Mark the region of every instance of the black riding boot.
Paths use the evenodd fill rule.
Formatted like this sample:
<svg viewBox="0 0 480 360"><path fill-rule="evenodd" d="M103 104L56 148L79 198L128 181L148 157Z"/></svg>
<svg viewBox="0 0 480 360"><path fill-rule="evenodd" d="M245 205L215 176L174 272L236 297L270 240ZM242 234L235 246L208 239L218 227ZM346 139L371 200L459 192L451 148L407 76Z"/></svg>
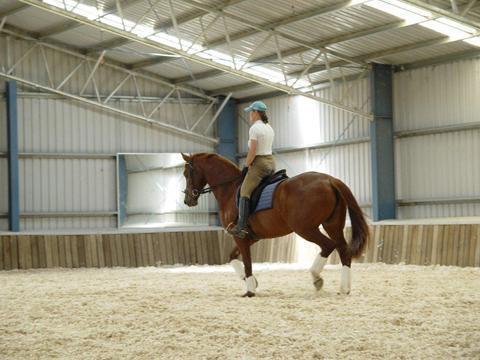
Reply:
<svg viewBox="0 0 480 360"><path fill-rule="evenodd" d="M232 235L243 239L247 235L247 231L246 227L249 214L249 203L250 199L247 197L241 197L239 204L239 216L238 221L236 225L230 229L226 230Z"/></svg>

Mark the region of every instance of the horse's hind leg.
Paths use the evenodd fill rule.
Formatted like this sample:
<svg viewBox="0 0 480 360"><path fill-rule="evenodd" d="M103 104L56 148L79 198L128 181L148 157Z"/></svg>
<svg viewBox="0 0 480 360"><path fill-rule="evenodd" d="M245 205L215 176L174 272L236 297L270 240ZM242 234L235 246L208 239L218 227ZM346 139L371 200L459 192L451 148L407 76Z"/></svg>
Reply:
<svg viewBox="0 0 480 360"><path fill-rule="evenodd" d="M340 294L349 294L351 289L351 255L349 250L348 245L344 237L343 228L333 224L324 224L323 226L331 238L335 240L337 244L337 250L339 254L342 264L341 282L340 289Z"/></svg>
<svg viewBox="0 0 480 360"><path fill-rule="evenodd" d="M310 272L312 276L314 287L315 285L316 290L320 290L323 286L323 280L320 275L326 263L327 263L328 257L331 253L336 247L336 245L334 241L323 234L322 234L318 228L315 228L308 231L297 232L301 236L305 239L316 244L321 248L321 252L317 255L311 267L310 268Z"/></svg>

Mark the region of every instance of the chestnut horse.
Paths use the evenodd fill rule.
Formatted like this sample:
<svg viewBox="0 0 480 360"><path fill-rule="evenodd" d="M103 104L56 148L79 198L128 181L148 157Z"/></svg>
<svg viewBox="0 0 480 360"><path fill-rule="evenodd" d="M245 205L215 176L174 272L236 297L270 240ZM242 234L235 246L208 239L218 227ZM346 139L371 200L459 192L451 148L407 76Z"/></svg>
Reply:
<svg viewBox="0 0 480 360"><path fill-rule="evenodd" d="M260 239L280 237L295 232L303 238L318 245L321 249L310 269L315 288L319 290L324 284L320 275L329 255L336 249L340 256L342 267L340 293L349 294L351 286L350 273L351 259L360 256L366 245L369 235L368 227L363 213L349 188L340 180L326 174L314 172L306 172L283 181L277 188L274 197L273 208L252 214L248 220L255 237L234 238L237 247L231 252L230 261L236 272L246 283L247 291L244 296L253 297L258 284L252 273L250 246ZM212 191L219 205L221 222L224 228L235 222L238 215L235 197L242 180L241 171L237 166L225 158L213 153L200 153L191 155L181 154L186 162L184 172L186 183L184 203L191 207L197 205L199 196L204 193ZM347 245L343 231L345 224L347 207L349 212L352 228L352 241ZM320 232L319 225L322 225L329 237ZM237 259L240 253L242 255L243 265ZM203 188L208 184L209 188Z"/></svg>

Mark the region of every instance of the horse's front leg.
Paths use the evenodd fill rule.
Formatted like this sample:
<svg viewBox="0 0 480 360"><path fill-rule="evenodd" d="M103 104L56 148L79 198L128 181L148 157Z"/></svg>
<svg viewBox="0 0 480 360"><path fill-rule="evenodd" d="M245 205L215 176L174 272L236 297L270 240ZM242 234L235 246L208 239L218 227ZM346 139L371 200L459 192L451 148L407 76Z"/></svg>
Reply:
<svg viewBox="0 0 480 360"><path fill-rule="evenodd" d="M256 278L252 275L252 265L250 247L253 242L247 239L234 238L237 245L239 251L242 256L243 264L243 274L241 271L241 263L237 260L232 260L232 265L238 275L242 278L242 274L245 280L246 286L246 292L242 297L251 297L255 296L255 291L258 285Z"/></svg>

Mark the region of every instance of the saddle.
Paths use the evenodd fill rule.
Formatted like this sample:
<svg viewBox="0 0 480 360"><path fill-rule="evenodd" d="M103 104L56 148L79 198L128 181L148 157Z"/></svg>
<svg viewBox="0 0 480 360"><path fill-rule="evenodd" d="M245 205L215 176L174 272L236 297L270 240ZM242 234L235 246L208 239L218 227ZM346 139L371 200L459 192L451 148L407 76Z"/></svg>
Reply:
<svg viewBox="0 0 480 360"><path fill-rule="evenodd" d="M289 178L284 168L274 173L263 178L259 185L257 187L252 193L250 197L250 215L257 211L269 209L273 207L273 197L277 186L283 181ZM236 203L238 208L238 206L240 195L240 186L237 190Z"/></svg>

